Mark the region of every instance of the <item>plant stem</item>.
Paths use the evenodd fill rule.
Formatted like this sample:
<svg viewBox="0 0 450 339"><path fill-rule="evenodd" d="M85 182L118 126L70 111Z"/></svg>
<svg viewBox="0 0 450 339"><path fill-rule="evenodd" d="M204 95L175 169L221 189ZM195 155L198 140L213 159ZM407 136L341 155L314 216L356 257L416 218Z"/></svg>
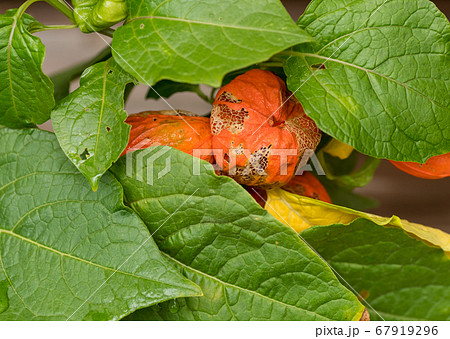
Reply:
<svg viewBox="0 0 450 339"><path fill-rule="evenodd" d="M51 25L49 26L41 26L34 29L30 29L29 32L30 33L32 34L37 32L53 30L68 29L73 29L79 27L76 25Z"/></svg>
<svg viewBox="0 0 450 339"><path fill-rule="evenodd" d="M100 33L106 36L113 38L113 33L114 35L115 30L110 28L105 28L107 29L104 29L100 31L97 32Z"/></svg>
<svg viewBox="0 0 450 339"><path fill-rule="evenodd" d="M15 16L16 16L17 19L20 19L29 6L31 6L34 2L41 1L39 0L28 0L20 6L17 11Z"/></svg>
<svg viewBox="0 0 450 339"><path fill-rule="evenodd" d="M209 99L207 95L206 95L199 89L200 90L196 91L196 94L203 100L207 102L209 102Z"/></svg>
<svg viewBox="0 0 450 339"><path fill-rule="evenodd" d="M215 92L217 88L214 88L214 86L211 90L211 91L208 102L211 104L213 104L215 100Z"/></svg>
<svg viewBox="0 0 450 339"><path fill-rule="evenodd" d="M58 10L63 14L74 24L76 24L75 18L74 17L72 8L63 0L42 0L44 1Z"/></svg>
<svg viewBox="0 0 450 339"><path fill-rule="evenodd" d="M272 62L269 60L268 62L264 62L257 64L263 67L268 67L266 68L275 67L283 67L283 63L281 62Z"/></svg>

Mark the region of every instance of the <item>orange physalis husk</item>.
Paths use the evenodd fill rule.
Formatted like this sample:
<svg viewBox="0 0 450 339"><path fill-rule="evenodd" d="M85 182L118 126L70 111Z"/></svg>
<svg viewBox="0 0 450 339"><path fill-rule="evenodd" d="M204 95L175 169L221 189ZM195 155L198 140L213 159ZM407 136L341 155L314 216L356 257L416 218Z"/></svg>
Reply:
<svg viewBox="0 0 450 339"><path fill-rule="evenodd" d="M198 117L160 114L151 111L130 115L125 122L132 126L128 145L122 155L129 152L154 146L166 145L177 149L191 155L196 155L193 150L204 150L198 154L203 154L200 158L212 163L214 158L211 152L211 135L209 118L203 117Z"/></svg>
<svg viewBox="0 0 450 339"><path fill-rule="evenodd" d="M447 177L450 177L450 153L436 156L430 158L423 164L412 162L406 162L390 161L393 165L404 172L417 177L427 179L439 179Z"/></svg>
<svg viewBox="0 0 450 339"><path fill-rule="evenodd" d="M312 173L304 171L302 175L297 175L292 178L287 185L283 186L282 189L295 194L304 196L323 201L328 203L332 203L331 199L327 192L323 186L320 182Z"/></svg>
<svg viewBox="0 0 450 339"><path fill-rule="evenodd" d="M321 139L321 134L314 121L307 116L298 100L287 90L284 82L272 72L255 69L239 76L218 91L211 116L211 130L213 137L212 143L217 164L223 167L222 173L231 176L238 182L250 186L273 187L285 185L292 177L306 149L315 149Z"/></svg>

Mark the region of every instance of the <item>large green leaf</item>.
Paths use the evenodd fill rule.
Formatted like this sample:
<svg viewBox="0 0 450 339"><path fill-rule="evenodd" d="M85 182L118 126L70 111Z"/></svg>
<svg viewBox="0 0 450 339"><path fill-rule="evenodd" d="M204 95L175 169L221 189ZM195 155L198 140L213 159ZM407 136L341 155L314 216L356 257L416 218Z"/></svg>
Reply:
<svg viewBox="0 0 450 339"><path fill-rule="evenodd" d="M58 103L51 115L54 129L61 147L69 158L90 182L93 189L96 190L102 175L120 155L127 145L131 126L125 123L127 115L124 109L124 92L126 84L133 81L132 77L122 70L112 58L107 61L99 63L89 68L84 72L80 81L80 87Z"/></svg>
<svg viewBox="0 0 450 339"><path fill-rule="evenodd" d="M152 233L156 231L154 238L160 249L184 275L202 288L204 296L181 299L163 304L151 310L144 310L139 317L153 319L152 314L157 314L162 319L183 320L193 319L210 320L352 320L359 319L364 308L347 289L342 286L329 268L297 235L293 230L277 221L261 208L243 188L230 178L216 176L211 165L176 150L169 151L169 147L158 147L135 152L120 160L111 169L124 187L126 203L140 215ZM163 222L165 227L159 228Z"/></svg>
<svg viewBox="0 0 450 339"><path fill-rule="evenodd" d="M128 4L129 16L126 24L116 30L112 44L114 58L123 68L148 85L152 85L162 79L195 84L202 83L220 87L223 76L228 72L266 60L276 53L294 45L311 41L311 37L294 24L279 0L232 1L216 0L195 1L173 0L129 0Z"/></svg>
<svg viewBox="0 0 450 339"><path fill-rule="evenodd" d="M83 319L98 320L118 319L137 309L176 297L197 295L201 293L197 287L179 274L161 255L143 222L122 203L123 190L111 174L103 176L101 192L94 193L84 179L67 159L61 150L53 134L37 130L26 130L19 132L0 128L0 320L79 320Z"/></svg>
<svg viewBox="0 0 450 339"><path fill-rule="evenodd" d="M45 54L45 48L40 39L30 34L27 30L28 23L37 22L30 16L25 14L20 18L16 14L16 10L8 10L5 15L0 15L0 124L13 128L19 128L42 123L50 119L50 112L54 105L53 92L53 85L49 78L42 72L42 65Z"/></svg>
<svg viewBox="0 0 450 339"><path fill-rule="evenodd" d="M401 229L381 226L367 219L358 219L347 225L337 224L329 226L316 226L302 232L301 236L357 291L375 310L368 307L372 319L399 320L450 320L450 259L441 248L428 245L420 240L413 238Z"/></svg>
<svg viewBox="0 0 450 339"><path fill-rule="evenodd" d="M363 153L379 158L386 158L401 161L425 162L431 156L450 152L450 24L444 15L428 0L407 1L399 0L350 1L346 0L314 0L298 22L299 26L315 38L314 44L297 46L285 62L285 70L288 76L288 86L302 103L307 113L316 121L320 128L337 139L351 145Z"/></svg>

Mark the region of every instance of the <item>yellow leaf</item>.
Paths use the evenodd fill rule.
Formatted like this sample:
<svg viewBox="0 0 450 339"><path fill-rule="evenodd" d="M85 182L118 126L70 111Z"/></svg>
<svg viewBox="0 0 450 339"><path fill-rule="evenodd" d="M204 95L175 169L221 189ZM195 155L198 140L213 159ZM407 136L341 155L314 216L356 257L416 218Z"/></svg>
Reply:
<svg viewBox="0 0 450 339"><path fill-rule="evenodd" d="M343 143L336 139L332 139L322 150L322 151L340 159L343 160L349 157L353 150L353 147L344 143Z"/></svg>
<svg viewBox="0 0 450 339"><path fill-rule="evenodd" d="M298 233L310 227L318 225L344 224L346 225L358 218L363 218L368 219L380 225L401 228L412 236L435 246L440 247L450 256L450 235L440 230L403 220L395 216L388 218L366 213L335 205L326 203L318 200L293 194L278 188L266 191L268 196L265 208L270 214L280 221L294 229Z"/></svg>

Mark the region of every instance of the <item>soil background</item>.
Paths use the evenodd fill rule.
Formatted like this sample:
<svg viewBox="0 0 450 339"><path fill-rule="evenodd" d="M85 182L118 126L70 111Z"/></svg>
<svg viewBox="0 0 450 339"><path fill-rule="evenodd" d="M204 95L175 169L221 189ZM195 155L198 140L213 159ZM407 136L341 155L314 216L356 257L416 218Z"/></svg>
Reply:
<svg viewBox="0 0 450 339"><path fill-rule="evenodd" d="M408 175L396 169L387 161L383 160L375 175L374 180L367 186L356 191L359 193L376 199L380 201L380 206L369 211L373 213L386 216L396 215L408 220L440 228L450 233L450 178L435 180L428 180L416 178ZM42 32L37 34L42 40L46 47L46 57L43 68L48 75L53 74L79 62L91 59L112 40L107 37L95 34L84 34L75 29L71 30ZM160 110L169 108L163 100L145 100L147 88L142 85L134 89L127 104L126 109L130 114L146 110ZM200 99L196 95L185 93L180 93L171 97L168 101L172 107L192 111L201 114L206 114L211 110L211 106ZM65 24L69 23L65 17L44 2L39 2L32 5L27 12L45 24ZM301 15L309 2L305 0L282 0L291 15L295 20ZM0 13L3 14L7 9L19 7L24 1L8 0L0 0ZM450 14L450 0L435 0L434 2L449 18ZM72 89L78 88L78 81L73 81ZM43 127L51 130L51 125L47 123ZM204 89L209 90L205 85Z"/></svg>

